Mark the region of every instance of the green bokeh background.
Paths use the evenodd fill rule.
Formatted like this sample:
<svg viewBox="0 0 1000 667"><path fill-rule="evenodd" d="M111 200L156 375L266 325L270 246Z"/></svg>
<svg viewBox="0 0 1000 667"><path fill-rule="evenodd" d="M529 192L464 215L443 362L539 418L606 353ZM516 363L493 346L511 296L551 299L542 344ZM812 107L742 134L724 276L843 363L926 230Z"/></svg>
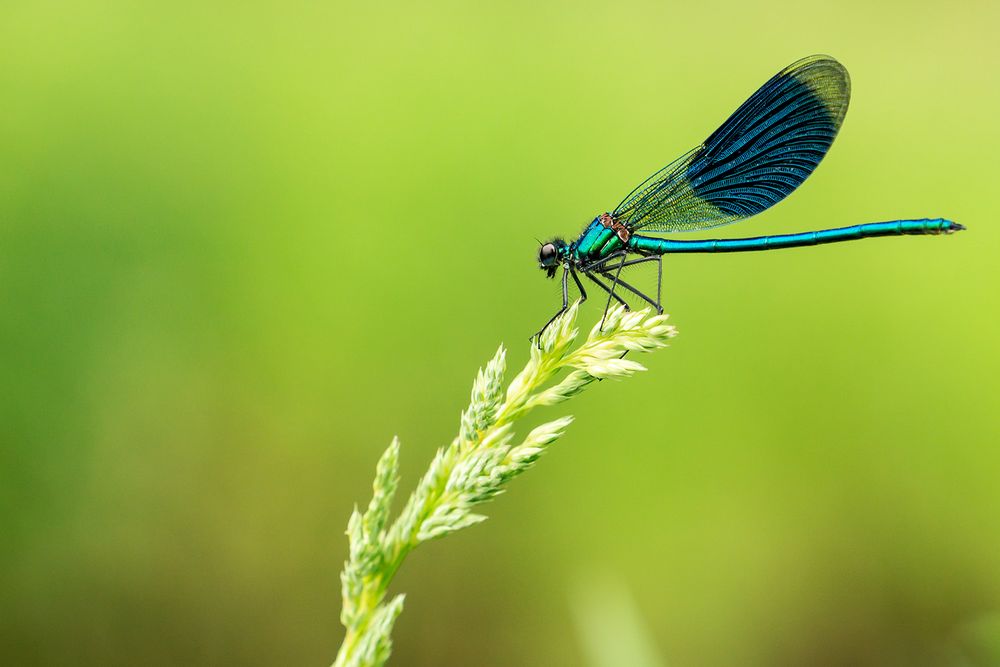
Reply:
<svg viewBox="0 0 1000 667"><path fill-rule="evenodd" d="M999 6L994 2L529 2L235 3L6 1L0 11L0 656L10 665L325 665L340 644L338 570L347 552L343 530L353 502L367 502L374 462L395 433L402 439L405 490L455 430L475 369L505 340L514 366L527 358L527 337L557 306L557 288L534 267L535 237L573 234L655 169L703 139L753 90L781 67L814 51L835 54L852 72L854 98L841 135L815 176L786 202L727 235L779 233L905 217L950 216L970 229L954 237L885 239L787 252L670 258L666 266L667 307L682 334L633 381L602 383L566 407L579 418L548 458L489 508L490 522L414 552L393 588L409 596L396 630L395 665L578 665L589 660L576 600L599 599L600 580L620 581L663 661L683 666L1000 665L1000 399L998 221Z"/></svg>

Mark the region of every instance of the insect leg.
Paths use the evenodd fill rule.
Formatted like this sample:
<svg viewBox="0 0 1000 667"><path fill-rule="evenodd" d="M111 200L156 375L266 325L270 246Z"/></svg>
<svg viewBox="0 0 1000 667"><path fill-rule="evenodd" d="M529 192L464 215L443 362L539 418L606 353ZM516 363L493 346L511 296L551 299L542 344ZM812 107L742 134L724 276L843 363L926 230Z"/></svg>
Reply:
<svg viewBox="0 0 1000 667"><path fill-rule="evenodd" d="M627 255L628 254L626 250L620 250L581 266L579 269L585 273L596 271L602 272L606 270L606 266L613 260ZM624 263L626 266L641 260L631 260Z"/></svg>
<svg viewBox="0 0 1000 667"><path fill-rule="evenodd" d="M657 285L657 301L656 306L658 314L663 314L662 299L662 276L663 272L662 261L662 255L657 257L658 272Z"/></svg>
<svg viewBox="0 0 1000 667"><path fill-rule="evenodd" d="M662 305L662 256L654 256L630 260L624 263L623 266L630 266L653 261L657 262L657 268L658 272L657 281L657 297L655 301L624 280L618 279L617 284L627 289L634 294L644 300L656 309L658 314L662 314L663 310ZM609 271L601 270L601 275L610 279L612 277Z"/></svg>
<svg viewBox="0 0 1000 667"><path fill-rule="evenodd" d="M529 341L537 338L539 343L541 334L560 316L568 310L568 281L570 270L568 265L563 267L564 269L561 282L562 292L562 306L545 324L538 332L529 338ZM579 286L579 281L574 274L574 278Z"/></svg>
<svg viewBox="0 0 1000 667"><path fill-rule="evenodd" d="M619 264L613 280L604 312L599 330L599 331L603 331L603 326L605 322L608 310L610 309L611 300L615 296L614 292L619 282L621 270L624 266L626 259L626 255L622 253L622 260ZM603 275L610 277L608 273L602 272ZM625 309L628 309L627 304Z"/></svg>
<svg viewBox="0 0 1000 667"><path fill-rule="evenodd" d="M581 303L587 300L588 296L586 291L575 270L570 266L570 272L574 281L580 292L581 296L580 301Z"/></svg>
<svg viewBox="0 0 1000 667"><path fill-rule="evenodd" d="M628 310L628 304L618 296L613 294L612 293L609 287L599 280L591 273L585 271L584 275L596 284L602 289L612 295L612 296L618 303L622 305Z"/></svg>
<svg viewBox="0 0 1000 667"><path fill-rule="evenodd" d="M618 280L617 285L625 289L634 294L648 303L656 309L657 309L658 313L662 313L662 309L658 303L648 296L624 280ZM601 275L608 278L611 278L610 273L602 273Z"/></svg>

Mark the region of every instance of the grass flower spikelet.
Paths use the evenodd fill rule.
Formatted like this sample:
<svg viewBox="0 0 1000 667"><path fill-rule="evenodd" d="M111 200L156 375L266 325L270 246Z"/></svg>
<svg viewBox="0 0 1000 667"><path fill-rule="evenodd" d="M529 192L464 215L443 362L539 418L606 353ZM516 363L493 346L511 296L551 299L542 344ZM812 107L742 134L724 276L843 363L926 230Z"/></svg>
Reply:
<svg viewBox="0 0 1000 667"><path fill-rule="evenodd" d="M377 463L372 498L363 514L355 508L348 522L349 555L341 575L343 601L341 621L347 631L333 667L380 667L391 656L391 630L403 607L402 594L385 602L390 582L407 555L420 544L484 521L487 517L472 510L504 492L509 481L531 468L572 423L572 417L564 416L534 428L516 445L515 422L533 409L561 404L585 390L597 379L628 377L645 369L639 362L622 357L628 352L648 352L665 346L676 333L665 315L650 316L648 310L630 312L621 307L610 310L602 324L595 325L583 342L573 349L579 334L576 324L579 303L574 303L562 316L556 319L530 348L528 362L504 390L503 379L506 368L506 352L502 345L475 377L468 407L461 414L458 436L447 446L439 449L396 519L389 523L391 502L398 487L399 443L395 438ZM562 371L568 371L560 381L554 381Z"/></svg>

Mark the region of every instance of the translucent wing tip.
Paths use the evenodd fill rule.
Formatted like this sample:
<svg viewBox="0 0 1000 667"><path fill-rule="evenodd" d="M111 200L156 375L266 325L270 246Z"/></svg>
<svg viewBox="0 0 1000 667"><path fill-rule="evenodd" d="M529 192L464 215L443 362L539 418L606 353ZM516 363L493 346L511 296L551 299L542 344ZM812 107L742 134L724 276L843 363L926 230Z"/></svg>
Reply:
<svg viewBox="0 0 1000 667"><path fill-rule="evenodd" d="M798 187L815 169L836 137L846 113L850 96L850 81L846 67L828 55L812 55L797 61L781 70L758 89L714 132L700 145L649 178L632 191L615 209L614 216L633 232L642 229L657 232L690 231L711 228L753 216L780 201Z"/></svg>
<svg viewBox="0 0 1000 667"><path fill-rule="evenodd" d="M809 87L813 92L825 105L839 126L845 116L849 104L851 89L850 76L845 66L830 55L816 54L801 59L784 68L777 76L785 76L794 78Z"/></svg>

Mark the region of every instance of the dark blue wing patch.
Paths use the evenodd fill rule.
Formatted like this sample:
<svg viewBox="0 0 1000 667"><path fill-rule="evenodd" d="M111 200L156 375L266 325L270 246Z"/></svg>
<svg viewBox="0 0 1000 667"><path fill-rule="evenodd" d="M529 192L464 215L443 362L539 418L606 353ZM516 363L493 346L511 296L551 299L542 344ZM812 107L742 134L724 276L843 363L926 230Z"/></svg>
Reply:
<svg viewBox="0 0 1000 667"><path fill-rule="evenodd" d="M823 158L836 136L848 107L850 87L847 71L838 61L825 56L812 56L790 65L767 82L745 102L703 144L654 175L635 190L616 208L614 216L634 231L683 231L710 228L753 216L785 198L809 176Z"/></svg>

